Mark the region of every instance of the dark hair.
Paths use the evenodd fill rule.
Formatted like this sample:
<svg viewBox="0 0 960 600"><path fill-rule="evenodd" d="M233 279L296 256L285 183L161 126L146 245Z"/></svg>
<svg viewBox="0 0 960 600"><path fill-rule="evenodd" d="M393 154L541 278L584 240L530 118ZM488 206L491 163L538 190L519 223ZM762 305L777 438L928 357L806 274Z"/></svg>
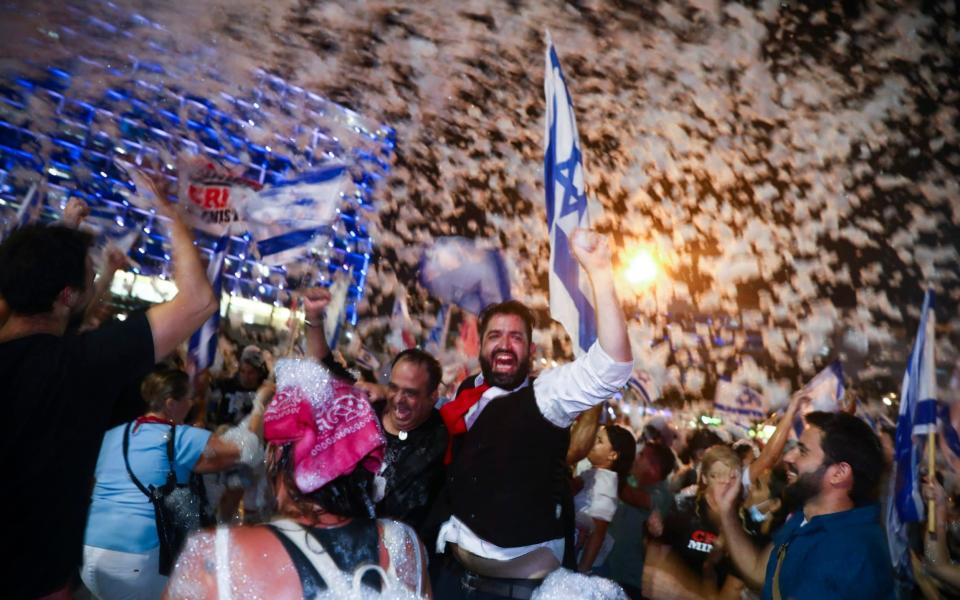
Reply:
<svg viewBox="0 0 960 600"><path fill-rule="evenodd" d="M788 484L787 469L785 465L781 462L776 464L771 468L768 483L769 497L772 499L779 499L783 500L785 490Z"/></svg>
<svg viewBox="0 0 960 600"><path fill-rule="evenodd" d="M375 509L373 501L374 493L374 474L359 464L349 473L336 478L315 491L308 493L301 492L297 486L294 475L293 444L285 444L279 448L279 455L276 460L268 463L268 474L272 479L279 475L283 478L289 497L306 513L319 509L342 517L359 518L373 518Z"/></svg>
<svg viewBox="0 0 960 600"><path fill-rule="evenodd" d="M442 377L442 370L438 361L430 354L418 348L410 348L399 353L393 360L391 364L391 370L399 363L405 361L410 362L427 370L428 377L428 385L427 394L433 394L437 389Z"/></svg>
<svg viewBox="0 0 960 600"><path fill-rule="evenodd" d="M478 332L482 341L486 329L493 316L504 314L513 315L517 316L523 320L525 326L528 342L532 341L532 332L535 321L534 315L527 306L520 302L515 300L508 300L503 302L487 306L480 314L479 319Z"/></svg>
<svg viewBox="0 0 960 600"><path fill-rule="evenodd" d="M612 448L618 455L611 466L611 469L618 474L619 478L625 479L629 474L635 458L636 450L636 440L629 430L616 425L607 425L603 428L606 432Z"/></svg>
<svg viewBox="0 0 960 600"><path fill-rule="evenodd" d="M698 451L705 451L709 448L723 443L722 439L714 432L708 429L698 428L690 433L687 439L687 443L681 454L681 460L686 463L693 462L695 455Z"/></svg>
<svg viewBox="0 0 960 600"><path fill-rule="evenodd" d="M647 443L644 447L644 451L648 451L652 453L652 459L657 468L659 476L659 480L663 480L673 471L676 466L676 456L670 448L660 443Z"/></svg>
<svg viewBox="0 0 960 600"><path fill-rule="evenodd" d="M155 370L145 376L140 386L141 395L151 411L162 411L167 398L179 400L187 396L189 392L189 376L184 372L177 369L164 368Z"/></svg>
<svg viewBox="0 0 960 600"><path fill-rule="evenodd" d="M739 441L733 445L733 449L741 461L748 456L753 456L754 452L753 446L748 442L743 441Z"/></svg>
<svg viewBox="0 0 960 600"><path fill-rule="evenodd" d="M806 414L806 422L822 431L821 446L825 456L823 463L826 466L843 462L851 467L853 474L853 485L848 495L857 507L877 501L878 493L878 485L883 473L885 465L880 441L868 425L858 418L846 413L832 413L816 411Z"/></svg>
<svg viewBox="0 0 960 600"><path fill-rule="evenodd" d="M0 245L0 293L14 314L32 315L50 312L59 293L67 286L82 290L86 288L86 257L93 238L89 234L60 225L47 226L29 225L14 230Z"/></svg>

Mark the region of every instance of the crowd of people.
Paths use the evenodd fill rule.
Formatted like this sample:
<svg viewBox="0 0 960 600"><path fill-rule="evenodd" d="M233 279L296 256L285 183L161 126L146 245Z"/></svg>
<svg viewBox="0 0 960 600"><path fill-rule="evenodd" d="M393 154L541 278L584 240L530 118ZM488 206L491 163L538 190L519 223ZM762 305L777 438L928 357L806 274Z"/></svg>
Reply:
<svg viewBox="0 0 960 600"><path fill-rule="evenodd" d="M534 315L526 305L512 300L489 306L479 315L480 372L466 379L447 402L437 402L443 369L434 356L414 347L394 356L387 385L362 380L334 358L324 337L323 317L331 295L320 288L299 291L305 319L303 355L277 357L253 344L243 348L216 374L195 371L184 357L184 342L218 308L201 259L174 206L162 207L171 234L176 298L117 321L96 306L119 261L109 260L95 281L90 237L70 223L25 226L0 243L0 364L11 427L2 444L8 472L5 595L14 598L72 598L81 582L96 598L346 598L374 591L389 597L457 599L536 598L548 579L560 577L571 598L604 588L623 598L892 598L898 592L878 505L892 447L863 421L847 412L805 412L803 392L793 395L768 442L726 440L706 427L682 435L670 421L650 418L639 430L610 418L602 405L624 386L634 367L626 325L614 287L609 246L601 234L581 230L573 237L573 252L589 277L597 318L597 340L587 352L565 365L532 373ZM938 506L935 532L927 537L924 594L960 591L960 571L952 565L954 515L941 482L931 474L922 492ZM176 489L199 503L200 521L184 543L167 546L156 494ZM803 433L790 439L799 418Z"/></svg>

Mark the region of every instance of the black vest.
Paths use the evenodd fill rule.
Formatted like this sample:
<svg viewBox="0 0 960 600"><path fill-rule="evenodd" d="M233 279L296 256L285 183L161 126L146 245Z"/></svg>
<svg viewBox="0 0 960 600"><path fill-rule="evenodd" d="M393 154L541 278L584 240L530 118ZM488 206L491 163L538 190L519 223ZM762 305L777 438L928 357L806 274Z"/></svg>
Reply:
<svg viewBox="0 0 960 600"><path fill-rule="evenodd" d="M457 440L454 459L448 470L448 486L453 514L483 539L501 547L525 546L566 537L560 509L569 495L566 455L569 443L569 429L555 426L544 418L536 404L532 382L524 388L492 400L484 409L471 428Z"/></svg>

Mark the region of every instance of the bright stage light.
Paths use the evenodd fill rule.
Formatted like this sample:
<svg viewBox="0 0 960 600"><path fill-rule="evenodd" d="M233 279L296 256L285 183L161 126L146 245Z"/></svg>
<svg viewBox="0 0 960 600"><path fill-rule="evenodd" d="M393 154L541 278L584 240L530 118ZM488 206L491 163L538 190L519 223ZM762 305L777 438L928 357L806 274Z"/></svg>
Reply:
<svg viewBox="0 0 960 600"><path fill-rule="evenodd" d="M629 283L635 286L644 286L649 284L655 280L659 273L659 266L653 254L649 250L643 249L635 254L629 261L624 272L625 277Z"/></svg>

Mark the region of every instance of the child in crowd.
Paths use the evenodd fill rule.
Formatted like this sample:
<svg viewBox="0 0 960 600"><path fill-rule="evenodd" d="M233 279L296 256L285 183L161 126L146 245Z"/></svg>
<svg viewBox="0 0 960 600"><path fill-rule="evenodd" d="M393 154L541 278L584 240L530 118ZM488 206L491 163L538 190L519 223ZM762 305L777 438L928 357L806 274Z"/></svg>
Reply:
<svg viewBox="0 0 960 600"><path fill-rule="evenodd" d="M602 564L613 545L613 539L607 535L607 528L617 509L619 480L628 476L636 454L636 440L627 429L614 425L606 425L598 430L596 440L587 457L592 467L583 472L575 481L583 486L574 498L578 539L579 559L578 570L587 573L596 565Z"/></svg>

